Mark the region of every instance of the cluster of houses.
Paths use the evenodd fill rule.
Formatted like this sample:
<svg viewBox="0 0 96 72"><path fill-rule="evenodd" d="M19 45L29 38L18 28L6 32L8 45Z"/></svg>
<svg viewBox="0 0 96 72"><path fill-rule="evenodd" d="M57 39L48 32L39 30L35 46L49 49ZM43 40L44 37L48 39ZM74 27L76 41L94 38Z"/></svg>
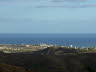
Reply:
<svg viewBox="0 0 96 72"><path fill-rule="evenodd" d="M34 51L42 49L53 46L55 45L51 45L43 44L37 45L25 44L16 45L14 44L0 44L0 51L7 52L8 53L10 51L18 51L16 52L23 51Z"/></svg>
<svg viewBox="0 0 96 72"><path fill-rule="evenodd" d="M42 44L37 45L25 44L18 44L20 45L12 44L0 44L0 51L2 51L8 53L10 51L18 51L16 52L23 51L36 51L42 49L44 49L48 47L52 47L56 46L57 48L57 45L49 45L41 43ZM79 48L75 46L74 48L73 45L69 45L71 46L60 46L58 47L68 48L81 49L83 49L87 51L91 49L94 50L96 50L96 48Z"/></svg>

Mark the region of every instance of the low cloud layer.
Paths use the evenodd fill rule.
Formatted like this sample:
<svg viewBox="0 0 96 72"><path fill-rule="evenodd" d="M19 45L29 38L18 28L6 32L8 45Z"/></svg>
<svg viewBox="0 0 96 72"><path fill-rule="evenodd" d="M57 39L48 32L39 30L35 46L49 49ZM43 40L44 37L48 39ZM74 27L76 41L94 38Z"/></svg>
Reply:
<svg viewBox="0 0 96 72"><path fill-rule="evenodd" d="M96 6L95 2L94 4L89 2L91 2L91 0L0 0L0 5L15 5L20 6L24 7L22 6L26 7L30 6L32 8L83 8L92 7L96 7ZM96 0L94 0L94 1L95 1Z"/></svg>
<svg viewBox="0 0 96 72"><path fill-rule="evenodd" d="M85 2L89 0L87 0L51 0L51 2Z"/></svg>
<svg viewBox="0 0 96 72"><path fill-rule="evenodd" d="M10 1L15 2L21 1L23 2L27 1L25 2L30 1L43 1L56 2L85 2L89 0L0 0L0 2L12 2Z"/></svg>
<svg viewBox="0 0 96 72"><path fill-rule="evenodd" d="M48 5L44 4L46 5L39 5L35 7L37 8L83 8L92 7L96 7L96 4L95 3L91 3L91 1L89 0L51 0L47 1L50 3L50 2L52 3Z"/></svg>
<svg viewBox="0 0 96 72"><path fill-rule="evenodd" d="M85 5L73 6L64 5L62 6L36 6L36 8L85 8L92 7L96 7L96 4L87 4L89 5Z"/></svg>

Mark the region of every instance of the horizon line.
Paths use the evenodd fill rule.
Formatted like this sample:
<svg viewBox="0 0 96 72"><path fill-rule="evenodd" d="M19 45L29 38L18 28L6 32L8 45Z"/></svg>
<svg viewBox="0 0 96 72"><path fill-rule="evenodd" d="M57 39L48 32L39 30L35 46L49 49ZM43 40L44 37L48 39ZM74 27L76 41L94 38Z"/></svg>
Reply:
<svg viewBox="0 0 96 72"><path fill-rule="evenodd" d="M96 33L0 33L1 34L96 34Z"/></svg>

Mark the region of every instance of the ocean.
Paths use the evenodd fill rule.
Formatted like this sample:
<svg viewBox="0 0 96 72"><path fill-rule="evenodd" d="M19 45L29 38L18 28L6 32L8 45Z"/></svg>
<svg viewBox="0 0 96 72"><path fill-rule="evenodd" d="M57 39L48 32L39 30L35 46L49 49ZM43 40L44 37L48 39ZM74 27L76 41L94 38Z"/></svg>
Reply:
<svg viewBox="0 0 96 72"><path fill-rule="evenodd" d="M79 47L96 47L96 34L0 34L0 44L40 44L41 43L54 45L63 46L68 46L73 45L74 48L74 46Z"/></svg>

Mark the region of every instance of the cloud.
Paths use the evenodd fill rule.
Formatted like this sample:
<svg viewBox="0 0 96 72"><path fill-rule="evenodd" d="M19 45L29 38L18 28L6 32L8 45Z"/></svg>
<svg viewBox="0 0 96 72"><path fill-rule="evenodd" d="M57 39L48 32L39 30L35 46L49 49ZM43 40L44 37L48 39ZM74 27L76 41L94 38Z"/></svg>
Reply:
<svg viewBox="0 0 96 72"><path fill-rule="evenodd" d="M34 1L32 2L36 1L41 2L39 1L43 1L56 2L84 2L89 0L0 0L0 2L12 2L10 1L14 2L18 1L16 2L20 1L24 2L27 1L25 2L30 1Z"/></svg>
<svg viewBox="0 0 96 72"><path fill-rule="evenodd" d="M96 7L96 4L95 3L93 4L89 2L91 1L87 0L46 0L46 2L48 2L43 5L37 5L36 8L83 8L92 7ZM40 0L43 1L45 0ZM51 2L51 3L50 4L50 2Z"/></svg>
<svg viewBox="0 0 96 72"><path fill-rule="evenodd" d="M46 6L40 5L42 6L36 6L36 8L83 8L92 7L96 7L96 4L86 4L88 5L84 5L72 6L68 5L58 6Z"/></svg>
<svg viewBox="0 0 96 72"><path fill-rule="evenodd" d="M0 2L10 2L15 0L0 0Z"/></svg>
<svg viewBox="0 0 96 72"><path fill-rule="evenodd" d="M51 2L85 2L89 0L87 0L51 0Z"/></svg>
<svg viewBox="0 0 96 72"><path fill-rule="evenodd" d="M96 4L84 3L81 2L87 2L90 0L0 0L0 5L17 5L18 7L18 5L26 7L24 6L30 6L32 8L83 8L92 7L96 7Z"/></svg>

